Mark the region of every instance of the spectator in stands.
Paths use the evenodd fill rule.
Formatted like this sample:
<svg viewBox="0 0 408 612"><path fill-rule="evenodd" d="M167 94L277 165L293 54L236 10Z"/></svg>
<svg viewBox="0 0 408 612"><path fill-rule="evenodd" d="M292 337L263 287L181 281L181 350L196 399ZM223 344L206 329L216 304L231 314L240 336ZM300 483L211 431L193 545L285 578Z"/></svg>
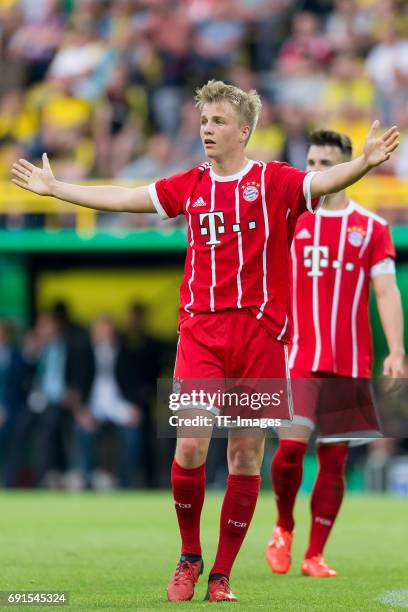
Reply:
<svg viewBox="0 0 408 612"><path fill-rule="evenodd" d="M1 476L3 463L7 454L17 415L22 406L24 394L23 382L23 363L21 353L11 340L11 326L4 320L0 320L0 483L3 481Z"/></svg>
<svg viewBox="0 0 408 612"><path fill-rule="evenodd" d="M63 32L64 20L59 8L59 4L58 0L47 0L43 4L43 9L33 13L27 12L24 20L11 38L9 45L9 49L11 56L22 61L25 67L25 85L28 86L35 82L40 81L45 77L47 70L59 46Z"/></svg>
<svg viewBox="0 0 408 612"><path fill-rule="evenodd" d="M151 179L158 176L167 176L181 171L185 169L187 160L182 163L174 159L174 148L172 140L165 133L156 133L148 140L146 153L135 160L131 162L120 171L117 178L128 180L142 180Z"/></svg>
<svg viewBox="0 0 408 612"><path fill-rule="evenodd" d="M218 0L212 7L211 15L206 19L196 25L193 47L193 63L195 75L195 81L199 83L204 82L210 78L225 78L226 72L232 65L246 32L246 26L243 20L237 12L235 5L231 0Z"/></svg>
<svg viewBox="0 0 408 612"><path fill-rule="evenodd" d="M79 457L79 464L87 487L92 487L96 469L98 465L96 454L96 443L100 433L107 428L114 430L119 437L120 447L119 483L123 488L134 485L136 471L140 464L141 456L143 412L141 406L140 380L137 375L131 353L120 341L114 324L110 317L104 315L97 318L91 326L91 350L83 353L81 366L83 374L78 391L79 399L74 411L76 423L76 435Z"/></svg>
<svg viewBox="0 0 408 612"><path fill-rule="evenodd" d="M61 428L63 411L66 407L66 366L68 358L67 347L57 322L51 314L46 313L39 316L33 330L29 331L25 338L23 354L31 380L25 407L17 416L13 437L11 441L6 468L6 486L13 486L18 483L20 470L29 443L33 443L32 455L33 473L27 484L42 486L47 484L46 479L47 474L53 467L63 472L67 467Z"/></svg>
<svg viewBox="0 0 408 612"><path fill-rule="evenodd" d="M393 16L386 21L380 24L379 41L369 52L366 63L367 73L374 83L377 89L377 105L381 120L386 125L390 125L392 121L392 106L394 97L407 91L408 87L408 41L405 35L406 22L395 16Z"/></svg>
<svg viewBox="0 0 408 612"><path fill-rule="evenodd" d="M302 107L283 105L280 110L280 116L284 128L285 138L282 149L281 156L281 160L290 164L299 169L303 169L309 144L309 133L307 129L307 115Z"/></svg>

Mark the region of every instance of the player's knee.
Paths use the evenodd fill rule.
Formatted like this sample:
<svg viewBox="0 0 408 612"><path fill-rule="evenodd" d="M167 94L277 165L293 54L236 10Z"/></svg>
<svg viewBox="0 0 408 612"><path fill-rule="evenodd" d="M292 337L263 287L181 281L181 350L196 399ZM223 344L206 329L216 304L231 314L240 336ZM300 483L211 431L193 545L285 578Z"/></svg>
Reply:
<svg viewBox="0 0 408 612"><path fill-rule="evenodd" d="M236 474L246 474L251 475L259 473L261 461L262 459L257 449L253 447L238 447L238 448L229 449L228 458L230 472Z"/></svg>
<svg viewBox="0 0 408 612"><path fill-rule="evenodd" d="M279 444L279 450L280 460L286 464L294 465L302 462L307 449L307 442L303 441L302 442L295 440L281 440Z"/></svg>
<svg viewBox="0 0 408 612"><path fill-rule="evenodd" d="M185 438L177 440L176 459L184 467L196 467L203 464L206 458L208 444L204 440L191 438Z"/></svg>

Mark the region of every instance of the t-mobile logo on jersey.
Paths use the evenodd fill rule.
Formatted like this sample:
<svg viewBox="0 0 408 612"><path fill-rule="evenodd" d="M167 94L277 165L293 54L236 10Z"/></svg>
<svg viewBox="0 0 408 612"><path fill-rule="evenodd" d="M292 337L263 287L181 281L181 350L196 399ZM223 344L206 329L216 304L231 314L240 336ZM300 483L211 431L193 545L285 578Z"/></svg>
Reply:
<svg viewBox="0 0 408 612"><path fill-rule="evenodd" d="M199 214L200 233L204 236L209 236L209 240L204 244L211 246L222 243L218 239L218 235L225 234L224 213L222 212L215 211L213 212ZM240 223L234 223L232 226L232 232L238 233L242 231ZM247 225L249 230L256 229L256 221L249 221Z"/></svg>
<svg viewBox="0 0 408 612"><path fill-rule="evenodd" d="M314 277L324 275L319 268L328 266L328 259L329 251L328 247L324 246L304 246L304 266L311 269L307 274Z"/></svg>
<svg viewBox="0 0 408 612"><path fill-rule="evenodd" d="M307 268L311 268L311 270L307 272L307 275L313 277L319 277L323 276L322 268L327 268L329 265L329 248L326 246L305 246L303 251L304 255L304 266ZM350 262L346 262L344 267L346 271L353 271L355 267L354 263ZM333 260L330 266L334 269L340 268L342 262L338 260Z"/></svg>

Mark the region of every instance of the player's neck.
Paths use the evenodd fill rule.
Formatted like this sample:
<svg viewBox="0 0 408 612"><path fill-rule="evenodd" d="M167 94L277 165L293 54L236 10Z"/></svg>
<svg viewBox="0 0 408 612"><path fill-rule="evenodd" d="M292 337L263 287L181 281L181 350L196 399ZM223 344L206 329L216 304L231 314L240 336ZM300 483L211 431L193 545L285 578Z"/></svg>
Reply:
<svg viewBox="0 0 408 612"><path fill-rule="evenodd" d="M221 176L231 176L236 174L243 170L248 162L248 158L243 153L233 157L229 156L228 158L218 159L212 159L212 169L215 174Z"/></svg>
<svg viewBox="0 0 408 612"><path fill-rule="evenodd" d="M329 210L335 211L336 210L341 210L346 208L349 202L345 191L341 191L341 192L333 194L326 196L323 204L323 208Z"/></svg>

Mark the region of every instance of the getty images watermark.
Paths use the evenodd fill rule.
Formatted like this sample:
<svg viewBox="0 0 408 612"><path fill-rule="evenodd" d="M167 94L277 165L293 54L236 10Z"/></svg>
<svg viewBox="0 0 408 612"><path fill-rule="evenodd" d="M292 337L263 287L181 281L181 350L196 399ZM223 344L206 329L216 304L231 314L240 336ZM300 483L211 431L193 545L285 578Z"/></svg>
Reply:
<svg viewBox="0 0 408 612"><path fill-rule="evenodd" d="M179 379L170 380L159 380L158 397L163 410L161 414L167 413L166 420L159 432L160 437L174 437L182 429L185 436L196 436L201 431L208 434L208 428L223 430L230 428L250 429L275 429L291 423L292 414L288 381L284 379Z"/></svg>
<svg viewBox="0 0 408 612"><path fill-rule="evenodd" d="M207 427L213 425L220 427L258 427L262 428L273 427L280 427L282 419L271 417L244 417L239 414L228 414L229 410L233 413L243 409L249 409L256 412L268 408L281 406L283 391L273 393L249 391L223 391L219 389L214 392L202 389L193 389L189 392L172 392L169 397L169 410L174 411L195 409L205 413L194 416L184 416L180 414L174 414L169 417L169 425L173 427ZM172 388L178 388L177 381ZM211 415L205 414L208 411Z"/></svg>

